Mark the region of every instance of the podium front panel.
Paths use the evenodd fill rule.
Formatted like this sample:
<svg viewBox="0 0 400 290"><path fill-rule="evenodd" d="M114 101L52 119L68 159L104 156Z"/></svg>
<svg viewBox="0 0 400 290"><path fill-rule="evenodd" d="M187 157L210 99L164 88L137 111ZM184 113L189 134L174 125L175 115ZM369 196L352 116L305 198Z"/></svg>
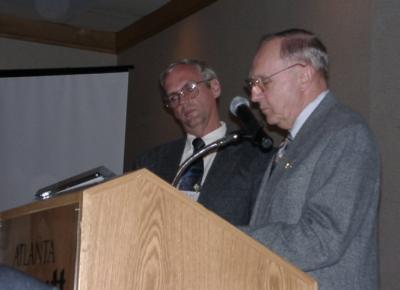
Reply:
<svg viewBox="0 0 400 290"><path fill-rule="evenodd" d="M74 204L45 210L4 219L2 218L0 222L0 263L8 265L18 269L35 277L42 281L56 286L61 290L70 290L74 289L75 270L77 241L77 235L78 215L77 204Z"/></svg>

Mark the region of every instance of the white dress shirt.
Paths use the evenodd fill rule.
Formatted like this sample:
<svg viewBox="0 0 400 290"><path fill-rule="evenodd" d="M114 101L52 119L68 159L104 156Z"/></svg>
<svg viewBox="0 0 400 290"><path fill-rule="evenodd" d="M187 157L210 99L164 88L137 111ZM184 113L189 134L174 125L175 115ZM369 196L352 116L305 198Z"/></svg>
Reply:
<svg viewBox="0 0 400 290"><path fill-rule="evenodd" d="M289 132L293 141L297 134L300 130L303 125L312 113L318 106L330 90L324 90L320 95L307 105L299 115L295 121L291 129L289 129Z"/></svg>
<svg viewBox="0 0 400 290"><path fill-rule="evenodd" d="M225 136L227 131L226 123L221 121L221 125L213 131L200 138L204 141L206 146ZM188 133L187 135L185 146L181 159L180 164L181 164L193 154L193 148L192 141L197 137ZM217 152L213 152L203 157L204 167L204 172L201 184L203 184L206 177L216 156ZM184 191L187 195L195 200L199 199L198 198L200 193L192 191Z"/></svg>

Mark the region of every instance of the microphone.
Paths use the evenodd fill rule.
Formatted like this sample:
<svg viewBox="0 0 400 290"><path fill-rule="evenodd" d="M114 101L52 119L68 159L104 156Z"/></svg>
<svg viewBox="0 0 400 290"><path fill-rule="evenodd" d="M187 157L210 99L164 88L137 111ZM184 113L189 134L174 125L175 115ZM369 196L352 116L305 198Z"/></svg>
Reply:
<svg viewBox="0 0 400 290"><path fill-rule="evenodd" d="M273 142L272 138L265 132L263 128L255 117L250 109L250 105L249 100L245 98L240 96L235 96L232 100L230 104L230 112L235 116L239 118L243 125L246 133L248 134L253 142L257 144L264 150L268 150L272 148Z"/></svg>

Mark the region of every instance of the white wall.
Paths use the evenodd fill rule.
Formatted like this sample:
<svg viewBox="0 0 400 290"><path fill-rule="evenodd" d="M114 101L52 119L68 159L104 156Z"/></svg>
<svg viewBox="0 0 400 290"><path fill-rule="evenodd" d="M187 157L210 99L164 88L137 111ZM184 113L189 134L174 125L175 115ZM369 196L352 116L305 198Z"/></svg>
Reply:
<svg viewBox="0 0 400 290"><path fill-rule="evenodd" d="M0 69L25 69L52 68L79 67L102 66L112 66L117 64L117 57L116 55L63 47L30 42L4 38L0 38Z"/></svg>
<svg viewBox="0 0 400 290"><path fill-rule="evenodd" d="M380 218L380 240L382 272L382 290L388 289L400 289L399 267L400 263L400 188L400 107L400 35L400 2L395 0L381 0L375 2L373 7L374 15L372 23L371 52L370 81L369 85L370 89L371 124L378 138L382 161L383 177Z"/></svg>

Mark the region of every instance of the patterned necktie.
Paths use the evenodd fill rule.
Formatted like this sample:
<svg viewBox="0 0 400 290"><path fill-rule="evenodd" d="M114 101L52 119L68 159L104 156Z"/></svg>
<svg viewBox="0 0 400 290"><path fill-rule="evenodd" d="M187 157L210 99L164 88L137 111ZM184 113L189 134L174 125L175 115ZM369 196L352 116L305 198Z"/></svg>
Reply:
<svg viewBox="0 0 400 290"><path fill-rule="evenodd" d="M189 191L195 191L199 193L204 170L203 158L199 158L191 164L186 170L181 177L179 185L179 189ZM200 138L196 138L192 141L193 149L194 147L193 154L194 154L201 150L205 145L204 141Z"/></svg>
<svg viewBox="0 0 400 290"><path fill-rule="evenodd" d="M276 165L282 158L286 149L287 149L288 145L293 139L290 133L289 132L285 139L281 142L276 153L273 158L272 163L270 174L272 174L273 170L275 169Z"/></svg>

